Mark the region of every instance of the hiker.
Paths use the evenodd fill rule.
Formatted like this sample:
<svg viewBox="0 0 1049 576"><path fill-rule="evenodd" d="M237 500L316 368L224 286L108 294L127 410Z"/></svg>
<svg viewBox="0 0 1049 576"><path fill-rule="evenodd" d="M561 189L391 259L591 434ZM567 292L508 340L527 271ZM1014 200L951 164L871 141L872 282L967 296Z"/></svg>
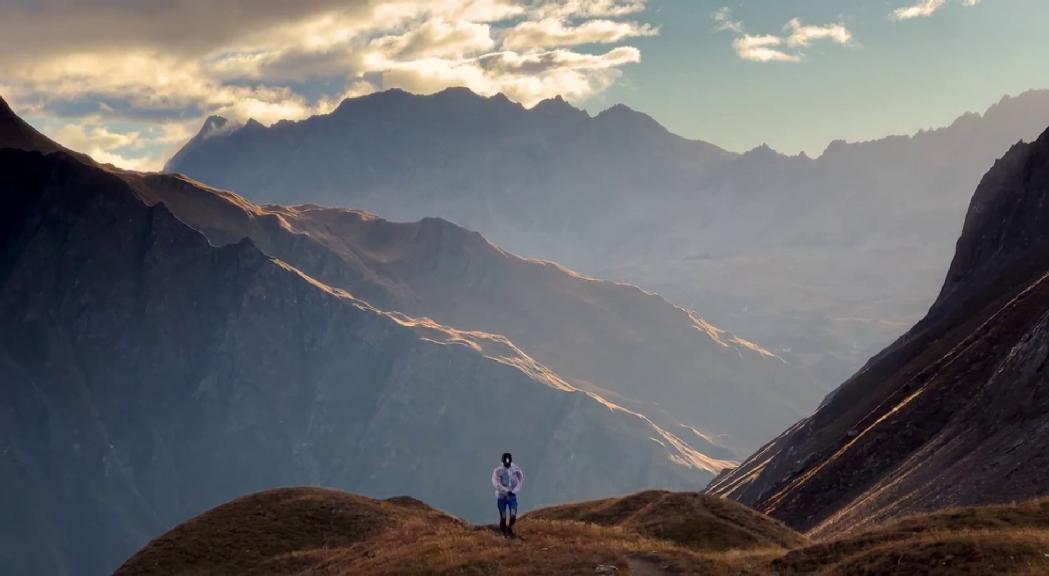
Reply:
<svg viewBox="0 0 1049 576"><path fill-rule="evenodd" d="M513 463L511 453L504 453L501 460L501 464L494 469L491 478L491 483L496 490L497 504L500 516L500 530L505 538L514 538L513 527L516 520L518 508L517 496L523 488L524 476L520 467Z"/></svg>

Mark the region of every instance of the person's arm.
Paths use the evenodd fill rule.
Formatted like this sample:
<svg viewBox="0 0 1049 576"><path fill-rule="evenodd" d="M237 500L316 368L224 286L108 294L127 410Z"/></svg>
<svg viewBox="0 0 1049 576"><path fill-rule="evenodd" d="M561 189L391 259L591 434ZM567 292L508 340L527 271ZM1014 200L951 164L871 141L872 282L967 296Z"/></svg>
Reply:
<svg viewBox="0 0 1049 576"><path fill-rule="evenodd" d="M518 468L515 470L514 477L515 482L511 491L516 495L520 493L523 488L524 480L524 475L522 470Z"/></svg>
<svg viewBox="0 0 1049 576"><path fill-rule="evenodd" d="M505 493L506 489L501 483L499 477L499 471L496 467L493 471L491 479L492 486L500 493Z"/></svg>

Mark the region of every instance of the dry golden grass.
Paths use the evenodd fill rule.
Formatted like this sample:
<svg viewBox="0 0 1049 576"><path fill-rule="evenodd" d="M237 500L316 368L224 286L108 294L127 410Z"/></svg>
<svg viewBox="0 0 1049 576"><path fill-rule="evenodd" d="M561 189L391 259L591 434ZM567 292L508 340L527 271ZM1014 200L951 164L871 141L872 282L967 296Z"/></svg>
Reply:
<svg viewBox="0 0 1049 576"><path fill-rule="evenodd" d="M408 498L379 501L329 490L300 488L266 492L239 499L191 520L149 544L118 571L120 575L165 574L291 574L334 575L457 574L462 575L595 574L598 566L615 566L617 573L644 576L682 575L907 574L1049 574L1049 502L950 511L907 518L886 526L813 544L782 525L738 505L693 494L645 492L625 497L542 509L526 516L517 525L518 540L506 541L493 528L472 526Z"/></svg>
<svg viewBox="0 0 1049 576"><path fill-rule="evenodd" d="M315 573L322 574L355 574L370 575L403 574L592 574L598 566L616 566L621 573L627 574L631 558L661 566L688 566L699 574L738 574L735 566L718 558L710 558L623 530L573 522L523 520L518 526L519 539L508 541L489 528L475 528L459 532L429 531L413 522L384 534L366 545L351 547L331 556Z"/></svg>
<svg viewBox="0 0 1049 576"><path fill-rule="evenodd" d="M794 550L771 562L770 569L780 575L801 574L923 574L927 575L982 574L1049 574L1049 499L1017 504L957 509L907 517L882 526L837 538L828 538L816 544Z"/></svg>
<svg viewBox="0 0 1049 576"><path fill-rule="evenodd" d="M716 497L693 493L658 491L653 490L620 497L545 508L528 514L529 518L578 521L607 526L618 526L646 536L668 541L693 550L708 551L748 550L763 548L793 548L807 542L803 536L779 522L734 502Z"/></svg>

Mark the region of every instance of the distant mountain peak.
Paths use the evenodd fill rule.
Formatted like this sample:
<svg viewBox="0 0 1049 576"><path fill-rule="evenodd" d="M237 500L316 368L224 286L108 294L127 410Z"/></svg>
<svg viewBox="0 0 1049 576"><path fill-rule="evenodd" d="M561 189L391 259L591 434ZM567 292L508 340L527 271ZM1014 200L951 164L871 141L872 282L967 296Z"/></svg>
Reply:
<svg viewBox="0 0 1049 576"><path fill-rule="evenodd" d="M524 111L524 107L501 92L486 96L478 93L469 88L460 86L447 88L435 94L427 96L415 96L416 98L433 99L447 106L452 106L458 108L467 108L471 109L486 108L499 111L499 113L515 113Z"/></svg>
<svg viewBox="0 0 1049 576"><path fill-rule="evenodd" d="M225 127L229 122L228 118L218 115L209 115L205 121L202 128L202 131L206 131L219 130Z"/></svg>
<svg viewBox="0 0 1049 576"><path fill-rule="evenodd" d="M395 101L402 101L415 95L398 88L393 88L385 90L374 92L360 96L346 98L327 116L337 116L349 114L358 106Z"/></svg>
<svg viewBox="0 0 1049 576"><path fill-rule="evenodd" d="M824 156L838 152L848 147L849 143L843 139L834 139L828 144L823 153L823 157Z"/></svg>
<svg viewBox="0 0 1049 576"><path fill-rule="evenodd" d="M569 103L560 94L553 97L544 99L539 102L532 107L531 110L542 109L564 109L579 110Z"/></svg>
<svg viewBox="0 0 1049 576"><path fill-rule="evenodd" d="M530 113L548 117L569 118L577 118L581 120L589 119L591 117L584 110L574 107L564 99L560 94L554 97L542 100L529 110Z"/></svg>
<svg viewBox="0 0 1049 576"><path fill-rule="evenodd" d="M744 158L769 159L774 158L787 157L777 151L768 144L767 143L763 143L745 152L742 156Z"/></svg>
<svg viewBox="0 0 1049 576"><path fill-rule="evenodd" d="M499 108L524 110L522 106L501 93L497 93L491 96L483 96L466 87L448 87L437 92L426 94L411 93L398 88L393 88L356 97L344 99L328 116L339 117L350 117L364 107L371 111L382 110L392 106L398 108L425 105L444 107L451 106L461 108L486 104Z"/></svg>
<svg viewBox="0 0 1049 576"><path fill-rule="evenodd" d="M240 128L243 124L238 123L220 115L210 115L205 120L200 129L193 140L204 140L215 136L224 135ZM248 120L249 124L255 120Z"/></svg>
<svg viewBox="0 0 1049 576"><path fill-rule="evenodd" d="M639 115L648 116L637 111L622 103L617 103L600 112L596 117L612 117L634 115Z"/></svg>
<svg viewBox="0 0 1049 576"><path fill-rule="evenodd" d="M433 96L454 97L462 97L474 99L484 99L485 97L464 86L454 86L445 88L442 90L433 94ZM508 100L501 92L496 95Z"/></svg>
<svg viewBox="0 0 1049 576"><path fill-rule="evenodd" d="M504 93L500 92L489 97L489 101L490 100L497 102L503 102L513 104L515 103L507 96Z"/></svg>
<svg viewBox="0 0 1049 576"><path fill-rule="evenodd" d="M1031 143L1017 142L993 166L980 182L972 199L957 248L937 304L942 305L968 286L1009 281L1004 271L1012 267L1041 267L1046 260L1040 247L1049 243L1042 232L1049 227L1049 217L1044 209L1049 202L1049 128Z"/></svg>
<svg viewBox="0 0 1049 576"><path fill-rule="evenodd" d="M626 105L618 103L602 111L593 118L599 124L603 124L618 129L629 131L656 131L669 134L669 132L663 125L647 114L633 109Z"/></svg>

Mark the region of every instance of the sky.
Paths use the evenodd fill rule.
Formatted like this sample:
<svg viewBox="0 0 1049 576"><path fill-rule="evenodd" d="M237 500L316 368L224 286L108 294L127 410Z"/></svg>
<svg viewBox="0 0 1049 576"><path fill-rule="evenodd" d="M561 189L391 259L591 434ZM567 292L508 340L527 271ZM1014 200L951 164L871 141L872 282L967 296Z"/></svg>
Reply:
<svg viewBox="0 0 1049 576"><path fill-rule="evenodd" d="M0 94L27 120L64 145L126 168L155 170L214 113L240 121L253 117L265 124L328 112L343 99L393 87L426 94L451 86L466 86L485 96L501 92L526 106L558 94L593 113L619 102L648 113L676 133L740 152L765 143L784 153L820 154L832 139L863 140L946 125L965 111L982 111L1005 95L1049 87L1049 0L297 0L0 0Z"/></svg>

